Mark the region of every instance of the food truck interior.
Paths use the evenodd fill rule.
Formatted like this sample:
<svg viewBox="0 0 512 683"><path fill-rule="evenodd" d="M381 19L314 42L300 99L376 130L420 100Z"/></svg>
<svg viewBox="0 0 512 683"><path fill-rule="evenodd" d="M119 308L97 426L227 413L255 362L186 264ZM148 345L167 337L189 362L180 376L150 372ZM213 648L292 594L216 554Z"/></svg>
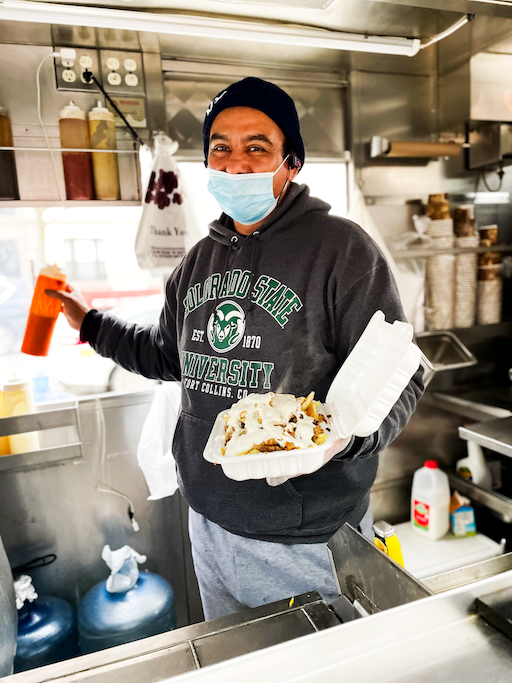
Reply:
<svg viewBox="0 0 512 683"><path fill-rule="evenodd" d="M512 548L512 11L510 0L112 0L103 3L27 0L0 0L0 371L2 382L27 375L52 387L29 415L5 414L0 420L0 437L38 431L39 449L22 447L0 458L0 535L9 561L0 554L0 634L8 632L7 588L11 574L30 573L38 595L62 598L75 610L89 590L108 576L101 549L129 546L148 559L141 567L171 583L177 628L146 639L16 674L12 681L161 681L182 675L213 680L331 680L378 681L511 680L510 623ZM56 331L48 365L29 364L19 352L36 270L56 260L98 308L136 302L144 315L157 316L165 274L130 272L121 261L132 262L134 237L147 184L147 169L138 149L162 131L180 145L174 156L186 173L205 236L207 216L201 123L211 99L227 85L249 75L278 83L296 102L307 156L303 179L341 213L362 224L386 251L408 297L404 304L419 346L434 368L424 396L404 433L382 454L372 494L373 518L402 528L406 555L413 474L429 459L448 473L451 487L472 501L479 535L451 541L441 558L441 542L426 541L428 552L414 546L415 566L404 571L354 531L345 529L332 542L333 565L340 591L350 603L331 608L316 592L205 624L187 534L187 505L179 493L152 501L136 456L142 428L154 397L155 385L136 385L112 375L113 365L79 375L76 367L95 353ZM112 99L125 118L114 112L119 184L118 199L71 199L64 177L58 114L71 102L87 113L99 104L112 110ZM458 475L455 464L467 455L469 443L481 446L494 483L488 489ZM448 244L429 234L427 219L460 218ZM475 272L468 291L454 284L454 269L466 259ZM97 251L81 259L77 244ZM140 303L151 295L155 314ZM440 296L435 281L451 296ZM356 579L361 594L350 592ZM1 119L9 119L11 138Z"/></svg>

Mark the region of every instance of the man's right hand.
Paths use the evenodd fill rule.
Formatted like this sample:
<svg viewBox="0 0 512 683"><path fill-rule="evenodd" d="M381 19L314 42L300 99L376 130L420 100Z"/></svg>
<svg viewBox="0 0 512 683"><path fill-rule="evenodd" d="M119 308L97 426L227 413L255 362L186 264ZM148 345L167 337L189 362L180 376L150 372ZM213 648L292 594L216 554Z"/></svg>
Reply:
<svg viewBox="0 0 512 683"><path fill-rule="evenodd" d="M81 327L86 314L91 310L81 293L68 284L64 290L44 290L49 297L57 299L62 302L62 310L70 326L74 329L79 331Z"/></svg>

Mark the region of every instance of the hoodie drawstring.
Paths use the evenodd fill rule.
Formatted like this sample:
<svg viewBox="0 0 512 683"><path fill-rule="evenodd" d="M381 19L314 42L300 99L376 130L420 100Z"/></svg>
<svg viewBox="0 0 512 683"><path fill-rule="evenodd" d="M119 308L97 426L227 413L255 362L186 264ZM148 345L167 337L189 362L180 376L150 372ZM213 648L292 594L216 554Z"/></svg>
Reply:
<svg viewBox="0 0 512 683"><path fill-rule="evenodd" d="M235 245L239 242L239 238L237 235L233 235L230 240L226 256L222 273L221 279L228 269L229 268L229 264L232 254L235 250ZM212 312L215 311L219 303L220 297L221 283L220 281L216 291L216 297L214 303Z"/></svg>
<svg viewBox="0 0 512 683"><path fill-rule="evenodd" d="M250 280L248 292L249 302L247 313L251 313L255 306L252 296L253 289L253 285L256 280L255 276L255 272L257 268L259 252L259 244L260 232L256 230L251 236L252 243L251 248L250 273Z"/></svg>

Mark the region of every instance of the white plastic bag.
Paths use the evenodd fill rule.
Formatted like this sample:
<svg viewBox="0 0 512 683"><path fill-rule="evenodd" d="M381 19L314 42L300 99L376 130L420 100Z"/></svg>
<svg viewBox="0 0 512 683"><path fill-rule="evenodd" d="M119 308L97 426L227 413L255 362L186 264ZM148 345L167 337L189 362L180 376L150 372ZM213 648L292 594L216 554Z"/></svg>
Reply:
<svg viewBox="0 0 512 683"><path fill-rule="evenodd" d="M16 605L17 610L20 610L24 605L26 601L32 602L37 599L38 595L32 584L32 578L28 575L20 575L14 582L14 586Z"/></svg>
<svg viewBox="0 0 512 683"><path fill-rule="evenodd" d="M179 145L163 133L155 136L155 153L153 166L143 204L143 208L135 243L135 252L139 268L167 273L179 264L186 253L202 236L184 179L173 156Z"/></svg>
<svg viewBox="0 0 512 683"><path fill-rule="evenodd" d="M366 205L364 195L356 184L352 189L353 198L351 208L347 217L362 227L365 231L378 245L386 259L397 284L404 311L407 319L414 327L416 332L423 331L424 327L424 311L423 307L424 295L425 267L424 263L397 263L386 244Z"/></svg>
<svg viewBox="0 0 512 683"><path fill-rule="evenodd" d="M126 545L116 551L112 551L109 545L105 545L101 556L111 570L111 573L106 582L106 590L110 593L124 593L134 587L137 582L139 575L138 565L146 562L147 557L138 553L128 545Z"/></svg>
<svg viewBox="0 0 512 683"><path fill-rule="evenodd" d="M144 474L150 493L148 500L157 500L174 494L178 487L175 461L171 450L173 438L180 410L181 396L180 384L176 382L167 382L158 386L149 412L143 426L137 452L138 463Z"/></svg>

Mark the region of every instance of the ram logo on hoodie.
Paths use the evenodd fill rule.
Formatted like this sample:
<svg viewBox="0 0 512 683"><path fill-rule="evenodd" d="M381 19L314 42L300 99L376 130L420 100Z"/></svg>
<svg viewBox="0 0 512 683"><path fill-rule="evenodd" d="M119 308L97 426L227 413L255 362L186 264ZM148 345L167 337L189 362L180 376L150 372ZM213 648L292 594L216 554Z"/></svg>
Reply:
<svg viewBox="0 0 512 683"><path fill-rule="evenodd" d="M221 353L225 353L236 347L242 339L245 329L245 313L239 304L233 301L229 300L218 304L210 317L207 326L207 334L209 342L213 349Z"/></svg>

